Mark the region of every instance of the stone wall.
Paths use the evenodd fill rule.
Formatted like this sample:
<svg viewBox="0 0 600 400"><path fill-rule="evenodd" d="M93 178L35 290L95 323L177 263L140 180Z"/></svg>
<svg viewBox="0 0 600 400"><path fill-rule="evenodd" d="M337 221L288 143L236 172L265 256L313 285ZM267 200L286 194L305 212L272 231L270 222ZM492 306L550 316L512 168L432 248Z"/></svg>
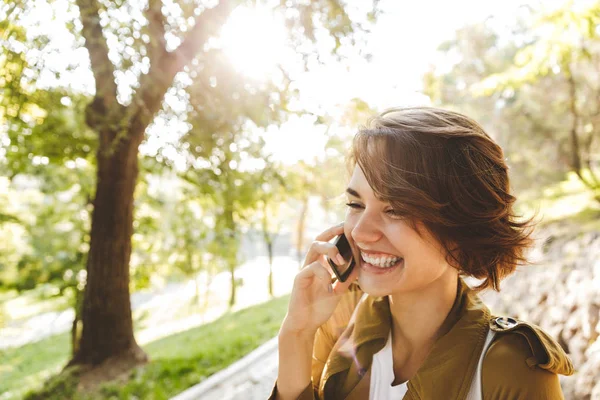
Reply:
<svg viewBox="0 0 600 400"><path fill-rule="evenodd" d="M572 359L576 372L573 376L560 378L566 400L600 400L600 229L584 232L572 223L563 222L540 230L536 235L536 245L529 257L535 264L520 267L519 270L502 282L500 293L489 291L482 293L481 297L495 315L512 316L539 325L557 339Z"/></svg>

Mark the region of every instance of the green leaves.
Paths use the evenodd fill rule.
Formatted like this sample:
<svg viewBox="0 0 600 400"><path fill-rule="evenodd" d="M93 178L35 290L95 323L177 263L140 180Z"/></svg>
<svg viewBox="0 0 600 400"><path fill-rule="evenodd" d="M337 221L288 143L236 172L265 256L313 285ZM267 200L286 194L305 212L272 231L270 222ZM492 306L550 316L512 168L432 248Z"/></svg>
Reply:
<svg viewBox="0 0 600 400"><path fill-rule="evenodd" d="M508 88L515 89L525 84L530 83L551 74L558 75L568 73L571 64L586 61L590 62L592 57L589 47L593 47L599 36L597 28L600 23L600 3L590 3L584 6L579 5L579 9L573 9L573 4L568 2L554 11L536 16L535 21L530 28L529 35L533 38L532 42L524 47L515 54L513 67L503 72L489 76L473 88L475 94L487 96L496 91L501 91Z"/></svg>
<svg viewBox="0 0 600 400"><path fill-rule="evenodd" d="M156 158L141 157L140 187L136 193L136 214L132 265L133 287L138 288L148 283L151 273L170 275L171 262L187 274L207 266L202 253L214 253L213 263L225 262L235 265L240 233L252 225L259 210L271 212L294 195L304 195L307 186L295 185L294 174L273 162L265 152L260 131L285 121L291 99L298 95L284 66L279 66L271 80L252 79L239 72L215 36L224 17L219 15L194 31L195 18L206 10L195 2L184 1L168 4L153 0L141 10L138 3L126 0L116 2L89 0L68 3L64 16L62 37L74 37L73 47L86 50L94 76L96 92L93 98L75 86L41 85L38 81L43 74L63 78L82 68L78 61L65 63L64 69L45 63L40 49L54 49L55 32L28 32L23 18L39 4L27 0L0 6L0 43L5 51L0 56L0 124L8 129L0 135L0 170L12 179L31 180L37 198L30 205L22 222L24 250L15 250L20 278L19 287L26 288L38 282L77 285L75 278L84 267L95 182L96 155L111 156L104 147L98 154L100 140L114 144L132 134L142 137L157 112L164 121L176 121L188 124L189 131L180 138L167 141L186 162L188 169L179 175L176 201L155 195L150 188L153 178L173 173L174 157L165 162L166 149L160 149ZM300 5L283 2L271 11L284 15L290 29L290 45L311 54L319 44L315 42L330 34L335 44L333 52L340 50L346 39L364 28L351 17L342 2L335 0L321 0ZM189 41L179 54L175 49L193 30L200 42ZM2 211L0 221L13 222L10 210ZM173 80L185 60L187 67ZM254 2L232 2L233 6ZM48 18L58 18L54 12Z"/></svg>
<svg viewBox="0 0 600 400"><path fill-rule="evenodd" d="M594 155L599 153L597 117L600 113L597 82L600 77L598 67L600 39L598 25L600 14L600 2L566 2L551 12L532 11L517 18L508 35L505 31L496 33L480 25L470 25L458 31L455 38L448 41L440 49L447 57L447 61L456 60L450 71L437 72L435 67L425 76L426 91L436 104L458 109L482 123L501 144L507 156L508 164L512 170L511 179L513 188L529 189L537 185L541 186L562 178L568 170L574 170L593 192L599 183L594 174L587 178L584 169L595 170L597 166Z"/></svg>

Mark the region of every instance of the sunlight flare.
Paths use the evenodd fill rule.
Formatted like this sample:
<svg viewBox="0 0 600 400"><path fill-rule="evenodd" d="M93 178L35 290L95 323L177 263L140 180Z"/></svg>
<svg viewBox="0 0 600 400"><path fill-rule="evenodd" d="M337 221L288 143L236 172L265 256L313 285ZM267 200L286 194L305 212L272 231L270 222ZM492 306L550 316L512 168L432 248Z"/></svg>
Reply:
<svg viewBox="0 0 600 400"><path fill-rule="evenodd" d="M283 60L286 45L287 33L282 20L276 17L269 9L262 7L255 8L241 7L234 11L223 27L221 37L223 48L237 70L252 78L262 80L267 78Z"/></svg>

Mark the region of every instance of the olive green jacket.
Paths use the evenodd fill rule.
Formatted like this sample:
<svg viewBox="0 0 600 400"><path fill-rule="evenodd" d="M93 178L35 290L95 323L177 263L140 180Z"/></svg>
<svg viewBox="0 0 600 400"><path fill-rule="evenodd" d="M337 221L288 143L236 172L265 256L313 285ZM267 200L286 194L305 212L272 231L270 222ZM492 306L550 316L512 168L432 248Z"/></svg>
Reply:
<svg viewBox="0 0 600 400"><path fill-rule="evenodd" d="M459 279L456 301L441 328L442 336L437 340L428 356L415 375L407 383L408 391L403 400L464 400L470 388L488 330L493 329L497 333L485 357L482 369L483 398L487 400L504 399L542 399L551 400L563 398L557 374L568 375L573 374L573 365L559 344L540 328L532 324L517 320L512 323L503 323L492 316L489 310L463 280ZM352 284L340 302L331 318L319 328L315 337L312 364L312 381L299 396L299 400L322 400L355 399L367 400L369 396L370 370L373 355L385 346L391 327L391 316L388 298L367 296L361 301L363 293L357 284ZM276 383L269 399L274 400L277 389Z"/></svg>

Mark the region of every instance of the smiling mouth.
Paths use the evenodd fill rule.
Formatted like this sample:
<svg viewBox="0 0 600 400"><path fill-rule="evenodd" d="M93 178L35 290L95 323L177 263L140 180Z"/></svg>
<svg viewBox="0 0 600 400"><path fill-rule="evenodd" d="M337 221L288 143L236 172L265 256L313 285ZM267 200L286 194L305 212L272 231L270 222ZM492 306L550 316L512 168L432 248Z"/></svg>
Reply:
<svg viewBox="0 0 600 400"><path fill-rule="evenodd" d="M397 256L393 255L384 253L369 253L361 251L360 252L361 259L365 262L370 264L374 266L383 267L390 267L396 264L404 258Z"/></svg>
<svg viewBox="0 0 600 400"><path fill-rule="evenodd" d="M390 266L385 266L385 267L374 265L364 261L360 262L360 269L368 274L368 275L379 276L379 275L384 276L395 272L396 271L401 271L404 267L404 259L401 259L394 264Z"/></svg>
<svg viewBox="0 0 600 400"><path fill-rule="evenodd" d="M360 267L367 272L374 274L383 274L391 272L396 270L399 268L404 266L404 259L400 258L394 263L391 262L384 265L378 264L373 264L363 260L361 260Z"/></svg>

